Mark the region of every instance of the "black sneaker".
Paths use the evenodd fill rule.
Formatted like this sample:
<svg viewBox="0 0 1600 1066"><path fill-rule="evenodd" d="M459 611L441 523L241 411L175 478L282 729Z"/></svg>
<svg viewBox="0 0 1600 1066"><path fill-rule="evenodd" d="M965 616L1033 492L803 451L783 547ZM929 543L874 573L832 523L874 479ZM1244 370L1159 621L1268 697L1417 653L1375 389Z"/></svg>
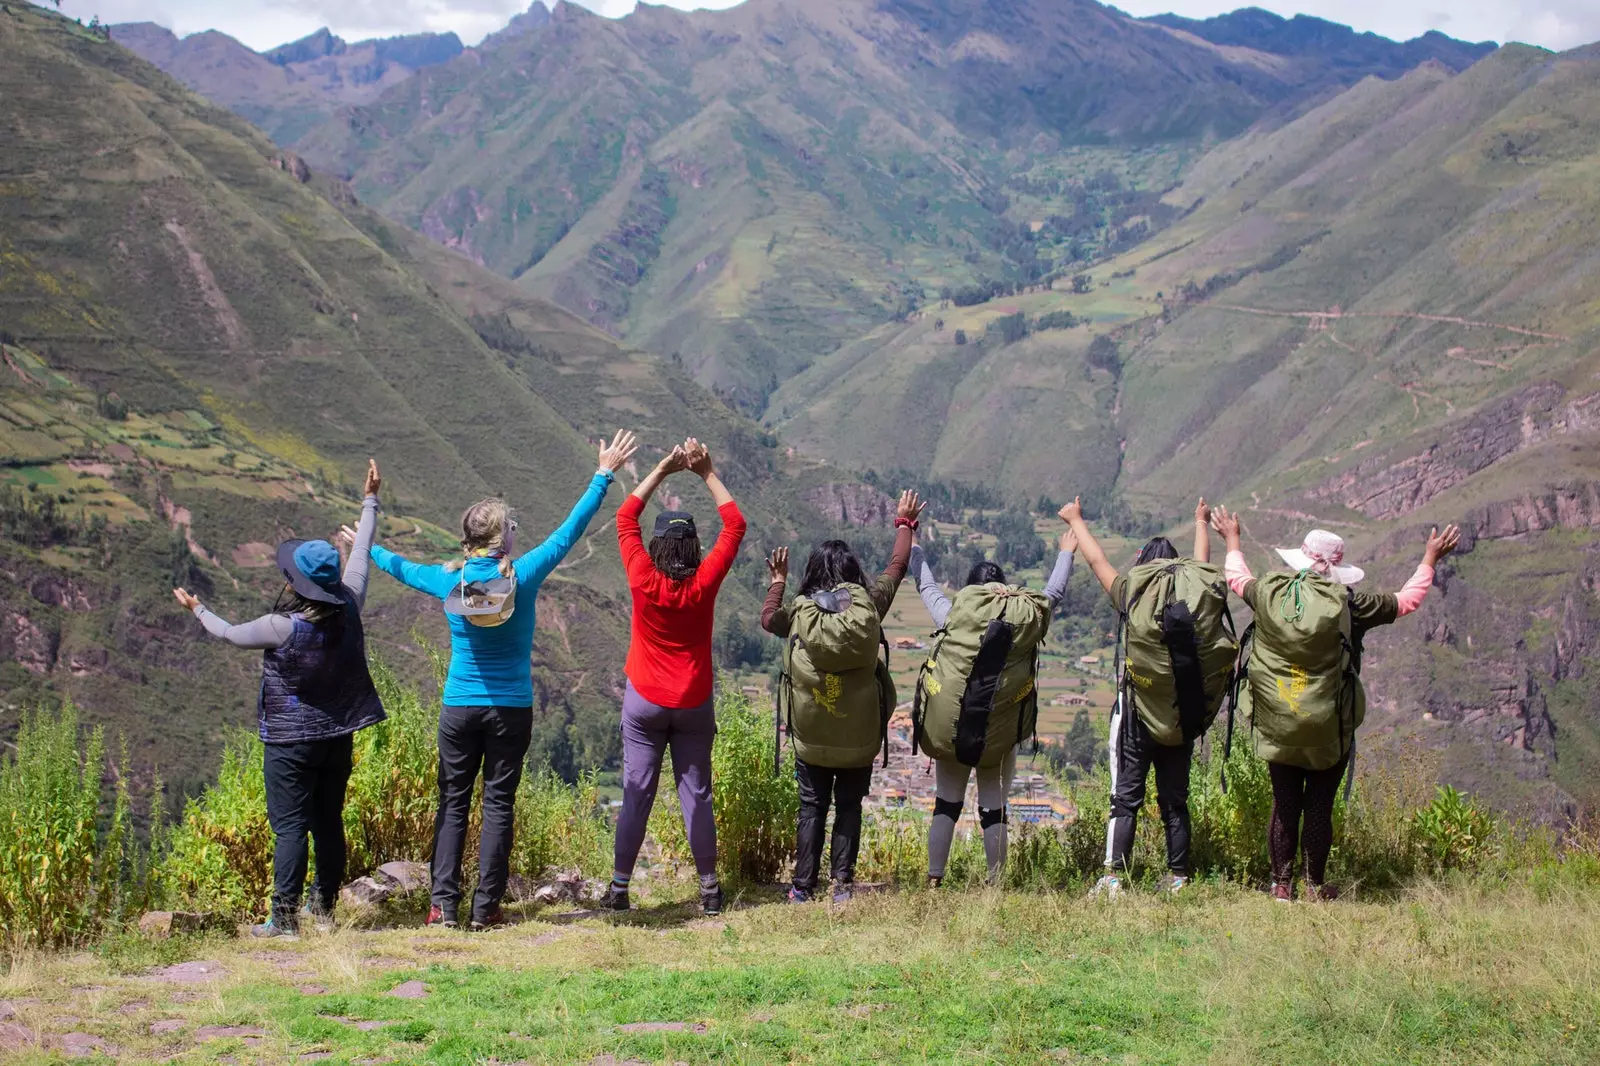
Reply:
<svg viewBox="0 0 1600 1066"><path fill-rule="evenodd" d="M429 927L440 927L453 930L459 928L459 922L455 917L446 915L441 906L436 904L431 906L425 925Z"/></svg>
<svg viewBox="0 0 1600 1066"><path fill-rule="evenodd" d="M630 910L629 890L627 886L619 885L614 880L609 885L601 900L600 905L602 909L617 912L626 912Z"/></svg>
<svg viewBox="0 0 1600 1066"><path fill-rule="evenodd" d="M468 929L472 932L484 932L505 924L506 920L503 910L497 906L491 913L481 918L472 918Z"/></svg>
<svg viewBox="0 0 1600 1066"><path fill-rule="evenodd" d="M719 883L709 888L702 888L700 894L701 904L704 915L709 917L720 915L724 902L724 895Z"/></svg>

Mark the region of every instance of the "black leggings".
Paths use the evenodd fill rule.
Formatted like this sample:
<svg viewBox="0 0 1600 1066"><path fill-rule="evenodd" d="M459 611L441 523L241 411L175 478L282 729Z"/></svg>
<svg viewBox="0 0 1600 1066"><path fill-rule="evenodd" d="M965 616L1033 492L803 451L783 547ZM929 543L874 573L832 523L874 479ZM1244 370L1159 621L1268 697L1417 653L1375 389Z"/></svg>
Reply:
<svg viewBox="0 0 1600 1066"><path fill-rule="evenodd" d="M1278 763L1268 763L1273 793L1273 807L1269 831L1269 848L1273 883L1288 884L1293 880L1297 843L1304 848L1305 878L1311 885L1323 884L1333 839L1332 816L1338 789L1350 757L1347 753L1336 765L1325 770L1313 771Z"/></svg>

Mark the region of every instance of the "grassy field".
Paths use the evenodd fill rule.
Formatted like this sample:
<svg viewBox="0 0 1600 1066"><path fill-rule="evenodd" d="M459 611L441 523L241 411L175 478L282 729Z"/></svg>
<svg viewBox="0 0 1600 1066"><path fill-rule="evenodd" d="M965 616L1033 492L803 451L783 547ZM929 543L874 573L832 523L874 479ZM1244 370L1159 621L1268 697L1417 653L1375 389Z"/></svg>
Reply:
<svg viewBox="0 0 1600 1066"><path fill-rule="evenodd" d="M672 888L647 894L635 914L610 920L587 912L534 911L509 928L480 936L423 929L410 920L387 930L308 933L298 942L113 940L94 952L19 958L0 979L0 996L14 1016L0 1025L0 1047L21 1063L56 1058L65 1037L123 1061L399 1063L846 1062L1293 1063L1588 1063L1600 1054L1600 896L1593 891L1421 886L1393 903L1282 906L1250 890L1203 885L1177 900L1143 894L1109 907L1073 895L927 891L863 895L844 907L783 905L772 890L742 895L720 920L703 920ZM165 969L186 958L206 965Z"/></svg>

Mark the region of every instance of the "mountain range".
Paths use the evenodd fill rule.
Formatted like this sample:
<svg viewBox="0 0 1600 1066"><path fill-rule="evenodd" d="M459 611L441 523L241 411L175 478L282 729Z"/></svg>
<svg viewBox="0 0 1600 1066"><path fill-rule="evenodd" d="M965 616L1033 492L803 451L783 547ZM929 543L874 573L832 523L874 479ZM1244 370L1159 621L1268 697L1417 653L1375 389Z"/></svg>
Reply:
<svg viewBox="0 0 1600 1066"><path fill-rule="evenodd" d="M355 101L322 100L321 120L273 143L114 48L102 54L64 29L28 30L51 75L6 116L30 131L78 99L80 125L14 166L31 188L0 233L47 277L30 297L44 316L77 291L109 340L63 344L75 332L40 319L19 339L38 368L148 416L194 410L240 454L353 479L370 440L395 452L400 507L433 542L479 481L537 499L553 522L594 438L619 415L646 420L655 444L710 419L775 536L850 516L876 492L850 483L978 484L1017 507L1082 495L1099 519L1129 534L1182 524L1198 493L1243 509L1256 566L1315 524L1341 532L1379 585L1403 581L1431 524L1462 520L1468 542L1420 613L1369 641L1372 758L1420 748L1445 779L1542 818L1600 802L1599 481L1593 457L1600 428L1600 278L1586 238L1600 211L1600 53L1466 44L1433 33L1402 44L1316 20L1246 10L1208 20L1134 19L1093 2L755 0L720 13L645 7L614 21L565 3ZM617 574L600 558L553 612L569 626L544 676L601 700L615 679ZM130 130L160 115L160 133L121 141L85 101L97 92L128 99ZM277 52L289 66L340 57L326 34ZM193 537L208 553L245 544L243 523ZM186 235L243 325L233 327L178 232ZM352 388L385 398L369 412L342 401ZM570 743L600 745L564 710ZM50 168L56 158L80 160L70 181ZM121 240L143 266L120 269Z"/></svg>

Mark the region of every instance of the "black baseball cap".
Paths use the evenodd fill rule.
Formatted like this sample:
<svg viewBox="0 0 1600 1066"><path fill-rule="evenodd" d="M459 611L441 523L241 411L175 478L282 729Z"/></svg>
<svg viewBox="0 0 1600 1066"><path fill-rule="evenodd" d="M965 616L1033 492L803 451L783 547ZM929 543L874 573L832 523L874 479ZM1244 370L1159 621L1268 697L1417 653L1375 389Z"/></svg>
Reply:
<svg viewBox="0 0 1600 1066"><path fill-rule="evenodd" d="M677 511L663 511L656 518L652 538L683 539L695 538L697 534L693 516L687 512Z"/></svg>

